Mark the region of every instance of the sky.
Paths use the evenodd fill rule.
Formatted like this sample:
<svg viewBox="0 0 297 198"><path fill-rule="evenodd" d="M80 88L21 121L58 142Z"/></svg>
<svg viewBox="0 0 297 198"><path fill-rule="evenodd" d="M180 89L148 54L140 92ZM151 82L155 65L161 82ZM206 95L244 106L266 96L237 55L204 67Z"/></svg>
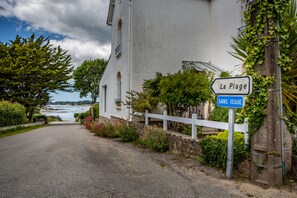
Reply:
<svg viewBox="0 0 297 198"><path fill-rule="evenodd" d="M84 60L90 59L103 58L107 60L110 54L111 42L111 30L106 24L109 0L0 0L0 42L5 43L15 39L16 35L26 38L34 33L37 37L41 35L50 37L50 42L55 46L61 46L61 48L68 51L72 58L72 63L76 69ZM53 101L73 101L90 99L90 97L80 98L78 92L72 93L58 92L58 94L51 94ZM73 79L69 82L73 83Z"/></svg>

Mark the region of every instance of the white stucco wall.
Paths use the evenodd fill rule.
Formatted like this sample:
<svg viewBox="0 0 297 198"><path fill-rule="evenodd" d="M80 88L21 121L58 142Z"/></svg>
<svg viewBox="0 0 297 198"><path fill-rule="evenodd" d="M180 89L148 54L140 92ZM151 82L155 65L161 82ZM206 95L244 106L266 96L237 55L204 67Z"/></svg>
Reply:
<svg viewBox="0 0 297 198"><path fill-rule="evenodd" d="M181 69L182 60L195 60L208 61L209 50L207 46L209 43L209 5L208 1L198 0L143 0L141 1L134 1L133 18L133 84L133 89L139 90L144 79L149 79L154 77L156 72L167 73L172 73Z"/></svg>
<svg viewBox="0 0 297 198"><path fill-rule="evenodd" d="M241 16L242 18L241 7L241 1L235 0L229 0L225 1L219 0L212 0L211 6L210 25L210 34L211 38L210 47L210 60L213 64L217 65L226 70L230 71L236 69L235 66L241 65L241 62L230 55L228 52L232 51L230 44L232 40L231 36L236 36L238 32L238 28L242 27Z"/></svg>
<svg viewBox="0 0 297 198"><path fill-rule="evenodd" d="M129 111L123 104L121 108L116 108L114 99L117 97L117 85L116 81L117 73L120 72L122 76L122 101L126 100L126 92L131 89L140 91L144 79L149 79L154 78L156 72L160 72L164 74L178 71L181 67L182 61L200 61L211 62L227 70L232 70L234 66L240 63L226 52L232 50L229 46L232 35L236 35L238 29L241 25L240 1L234 0L212 0L212 1L200 0L132 0L131 9L129 13L129 0L116 0L112 26L112 53L107 67L100 84L100 115L106 117L114 116L125 119L129 119ZM122 55L118 60L114 54L117 44L117 28L119 19L122 19L123 24L122 29ZM103 112L104 100L102 86L107 86L107 112ZM129 40L129 26L131 29L131 43ZM129 16L131 13L131 25L129 23ZM129 60L129 50L131 50L131 55Z"/></svg>
<svg viewBox="0 0 297 198"><path fill-rule="evenodd" d="M123 102L127 98L125 97L126 93L129 89L129 73L128 75L129 68L128 61L129 53L128 49L129 43L128 37L129 25L129 15L128 11L129 7L129 1L125 0L115 0L115 7L113 19L111 28L112 28L111 56L103 76L100 83L100 115L109 118L113 116L125 119L127 119L128 115L128 109L122 106L122 108L117 108L115 104L115 100L117 97L117 75L119 71L121 75L121 98ZM115 57L115 49L118 45L117 40L118 32L117 34L118 24L119 20L122 20L122 53L120 58ZM104 112L104 95L103 86L107 86L106 107L107 112Z"/></svg>

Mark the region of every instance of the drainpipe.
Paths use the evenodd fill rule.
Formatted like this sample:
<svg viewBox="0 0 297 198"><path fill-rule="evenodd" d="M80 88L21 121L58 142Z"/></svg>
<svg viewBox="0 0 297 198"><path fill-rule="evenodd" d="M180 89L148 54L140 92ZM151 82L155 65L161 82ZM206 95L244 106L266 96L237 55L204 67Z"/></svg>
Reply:
<svg viewBox="0 0 297 198"><path fill-rule="evenodd" d="M278 71L279 89L279 98L280 118L280 124L281 146L281 150L282 168L282 175L284 178L285 172L285 164L284 141L284 129L283 112L283 106L282 89L282 75L281 68L282 67L278 66ZM279 35L278 33L277 40L277 50L278 56L280 56L279 41ZM279 20L277 20L277 27L279 27Z"/></svg>
<svg viewBox="0 0 297 198"><path fill-rule="evenodd" d="M130 92L132 89L132 56L132 0L129 0L129 6L128 11L129 19L128 24L129 22L128 29L128 74L129 86L128 88ZM131 108L128 108L128 120L129 122L132 121L131 110ZM130 98L129 100L131 100Z"/></svg>

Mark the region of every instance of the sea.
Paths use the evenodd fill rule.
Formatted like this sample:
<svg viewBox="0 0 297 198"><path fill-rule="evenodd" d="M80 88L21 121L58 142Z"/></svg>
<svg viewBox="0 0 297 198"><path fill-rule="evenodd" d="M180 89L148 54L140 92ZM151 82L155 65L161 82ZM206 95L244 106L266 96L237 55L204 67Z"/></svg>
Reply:
<svg viewBox="0 0 297 198"><path fill-rule="evenodd" d="M90 105L48 105L46 106L40 110L40 113L49 116L59 116L62 120L63 121L73 121L75 120L74 115L74 113L80 113L88 111L90 107Z"/></svg>

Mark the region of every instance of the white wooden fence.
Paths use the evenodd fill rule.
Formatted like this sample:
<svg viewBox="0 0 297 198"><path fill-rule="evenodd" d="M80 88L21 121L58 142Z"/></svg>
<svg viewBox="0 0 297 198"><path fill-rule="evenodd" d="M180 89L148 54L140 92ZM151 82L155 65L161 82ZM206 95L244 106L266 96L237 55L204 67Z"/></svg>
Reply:
<svg viewBox="0 0 297 198"><path fill-rule="evenodd" d="M179 122L179 123L190 124L192 125L192 130L191 137L194 139L198 138L197 137L197 126L199 126L213 128L225 130L228 130L228 123L222 122L213 121L197 119L197 114L192 114L192 118L185 118L181 117L169 116L167 115L167 111L164 111L163 114L156 114L148 113L148 111L147 110L144 114L145 120L145 125L148 125L149 118L153 118L163 120L163 130L167 130L168 125L168 121ZM244 119L244 124L235 124L234 127L234 131L244 133L244 137L245 143L246 145L248 142L248 119Z"/></svg>

